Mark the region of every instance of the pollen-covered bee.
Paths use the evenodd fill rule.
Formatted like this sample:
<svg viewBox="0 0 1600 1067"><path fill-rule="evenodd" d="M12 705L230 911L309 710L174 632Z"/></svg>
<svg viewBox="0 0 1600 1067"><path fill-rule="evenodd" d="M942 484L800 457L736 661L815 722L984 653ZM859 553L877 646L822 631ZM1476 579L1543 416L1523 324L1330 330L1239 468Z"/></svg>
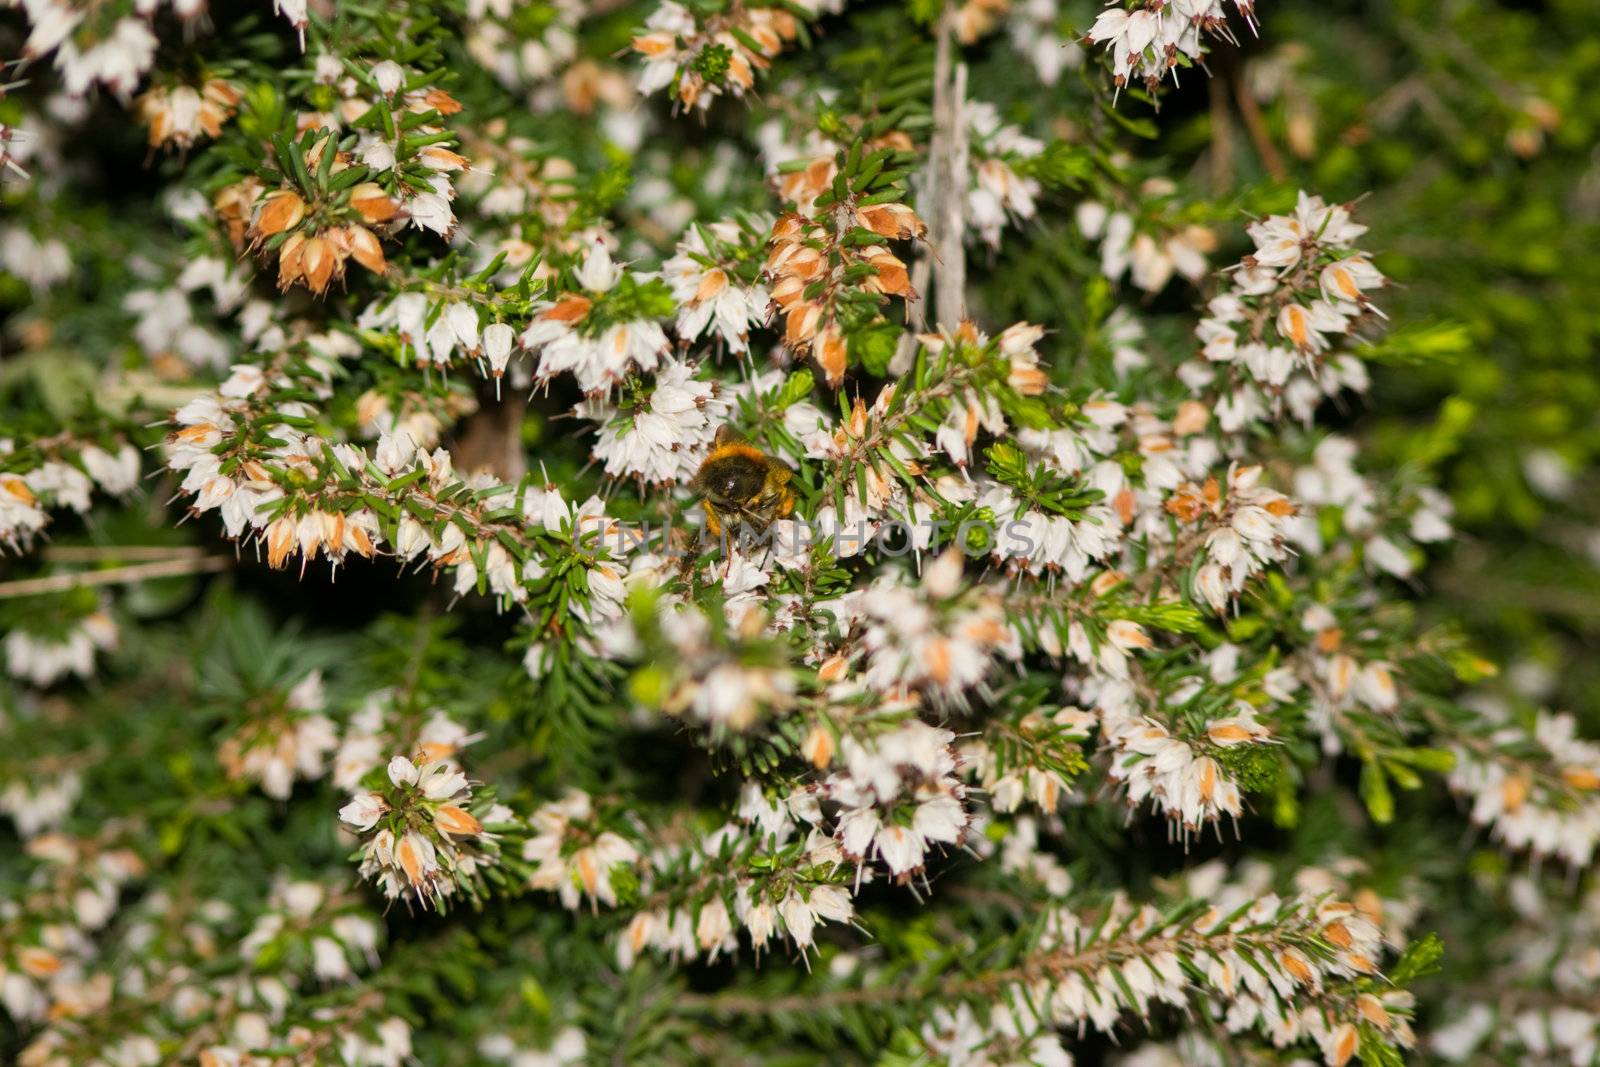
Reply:
<svg viewBox="0 0 1600 1067"><path fill-rule="evenodd" d="M708 532L720 538L725 524L735 527L745 526L760 532L777 519L789 516L794 510L795 496L789 485L794 474L786 465L771 458L724 426L718 429L713 448L698 470L693 485L702 494Z"/></svg>

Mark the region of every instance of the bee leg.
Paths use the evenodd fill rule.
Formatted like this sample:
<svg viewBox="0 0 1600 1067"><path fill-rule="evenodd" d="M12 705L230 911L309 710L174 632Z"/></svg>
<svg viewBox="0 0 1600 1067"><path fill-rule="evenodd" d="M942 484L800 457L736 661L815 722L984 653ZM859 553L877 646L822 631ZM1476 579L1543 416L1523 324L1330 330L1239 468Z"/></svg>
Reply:
<svg viewBox="0 0 1600 1067"><path fill-rule="evenodd" d="M713 537L720 538L722 533L721 523L716 511L710 503L706 502L704 506L706 521L706 529Z"/></svg>

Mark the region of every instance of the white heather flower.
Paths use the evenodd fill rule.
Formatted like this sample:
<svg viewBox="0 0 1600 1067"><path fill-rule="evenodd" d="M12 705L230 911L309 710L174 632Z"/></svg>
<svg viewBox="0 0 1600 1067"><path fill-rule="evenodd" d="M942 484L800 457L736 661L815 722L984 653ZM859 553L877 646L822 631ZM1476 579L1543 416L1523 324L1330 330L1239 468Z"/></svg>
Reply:
<svg viewBox="0 0 1600 1067"><path fill-rule="evenodd" d="M586 256L575 272L576 279L582 288L589 291L604 292L615 286L622 276L622 267L614 263L607 247L603 242L597 242L590 247Z"/></svg>
<svg viewBox="0 0 1600 1067"><path fill-rule="evenodd" d="M1380 570L1401 578L1407 578L1416 570L1409 556L1393 542L1381 535L1368 540L1366 544L1366 560Z"/></svg>
<svg viewBox="0 0 1600 1067"><path fill-rule="evenodd" d="M647 318L613 323L601 330L592 330L587 320L595 302L586 294L569 294L546 304L521 336L523 347L539 355L535 379L546 383L558 373L572 372L584 394L608 392L635 370L653 370L671 346L660 324ZM604 245L596 243L575 273L586 293L604 294L619 282L623 269L614 263Z"/></svg>
<svg viewBox="0 0 1600 1067"><path fill-rule="evenodd" d="M354 797L339 811L340 819L359 831L364 832L371 830L378 820L388 809L387 804L380 793L366 793Z"/></svg>
<svg viewBox="0 0 1600 1067"><path fill-rule="evenodd" d="M633 477L652 484L684 482L691 479L711 447L718 426L726 419L730 406L727 400L719 397L717 383L695 379L696 367L688 362L668 361L659 371L645 404L624 412L600 397L586 399L573 410L576 415L601 423L592 454L604 463L605 473L618 477Z"/></svg>
<svg viewBox="0 0 1600 1067"><path fill-rule="evenodd" d="M451 799L467 790L467 781L465 775L442 762L429 764L419 775L417 783L422 794L430 800L442 801Z"/></svg>
<svg viewBox="0 0 1600 1067"><path fill-rule="evenodd" d="M89 475L105 492L117 495L127 493L138 484L140 465L138 452L131 445L123 445L114 455L96 446L89 446L80 453L80 459Z"/></svg>
<svg viewBox="0 0 1600 1067"><path fill-rule="evenodd" d="M70 38L60 41L54 64L61 74L63 87L70 95L83 96L97 83L103 85L118 97L126 101L152 63L158 41L142 18L122 18L116 22L108 36L87 43L87 50L80 50L79 41Z"/></svg>
<svg viewBox="0 0 1600 1067"><path fill-rule="evenodd" d="M411 760L404 756L397 755L392 758L387 767L387 773L390 780L395 786L410 786L417 784L419 773L418 769Z"/></svg>
<svg viewBox="0 0 1600 1067"><path fill-rule="evenodd" d="M398 64L391 60L384 60L373 66L370 72L379 89L385 96L392 97L402 88L405 78L404 71Z"/></svg>
<svg viewBox="0 0 1600 1067"><path fill-rule="evenodd" d="M1279 334L1297 348L1314 353L1326 351L1329 344L1327 335L1342 335L1348 327L1348 317L1335 306L1323 300L1314 300L1308 307L1297 303L1286 304L1281 310L1276 323Z"/></svg>
<svg viewBox="0 0 1600 1067"><path fill-rule="evenodd" d="M588 794L574 790L561 801L548 803L536 811L530 821L536 833L523 844L523 858L537 865L529 883L535 888L555 891L567 909L576 909L583 895L612 907L618 900L611 879L614 866L636 864L640 857L636 848L615 832L607 830L594 834L591 829L593 814ZM568 853L565 846L569 838L589 842Z"/></svg>
<svg viewBox="0 0 1600 1067"><path fill-rule="evenodd" d="M778 905L778 912L783 921L786 931L798 947L804 950L812 945L817 916L805 900L796 891L791 890Z"/></svg>
<svg viewBox="0 0 1600 1067"><path fill-rule="evenodd" d="M733 946L732 931L732 919L726 905L720 896L715 896L700 908L696 925L695 936L700 949L710 954L709 958L714 960L720 952Z"/></svg>
<svg viewBox="0 0 1600 1067"><path fill-rule="evenodd" d="M765 287L759 284L745 286L732 279L725 267L716 265L704 239L701 226L692 227L678 244L676 254L663 264L661 273L678 305L676 330L681 338L692 339L715 333L731 353L747 352L749 331L766 323L770 297ZM738 228L726 223L715 223L707 228L719 239L736 243L740 238Z"/></svg>
<svg viewBox="0 0 1600 1067"><path fill-rule="evenodd" d="M512 327L504 323L496 322L484 328L482 336L482 347L493 377L498 381L503 376L509 362L516 336Z"/></svg>

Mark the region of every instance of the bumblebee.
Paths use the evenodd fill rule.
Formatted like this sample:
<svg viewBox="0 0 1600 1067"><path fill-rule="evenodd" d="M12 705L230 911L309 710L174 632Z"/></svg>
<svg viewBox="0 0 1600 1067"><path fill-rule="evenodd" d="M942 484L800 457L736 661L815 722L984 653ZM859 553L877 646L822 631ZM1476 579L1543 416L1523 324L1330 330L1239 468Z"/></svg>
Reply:
<svg viewBox="0 0 1600 1067"><path fill-rule="evenodd" d="M732 430L723 425L717 432L713 448L698 470L693 485L702 494L708 532L720 538L725 524L763 530L775 520L790 515L794 510L795 496L789 485L794 473L789 468L743 440Z"/></svg>

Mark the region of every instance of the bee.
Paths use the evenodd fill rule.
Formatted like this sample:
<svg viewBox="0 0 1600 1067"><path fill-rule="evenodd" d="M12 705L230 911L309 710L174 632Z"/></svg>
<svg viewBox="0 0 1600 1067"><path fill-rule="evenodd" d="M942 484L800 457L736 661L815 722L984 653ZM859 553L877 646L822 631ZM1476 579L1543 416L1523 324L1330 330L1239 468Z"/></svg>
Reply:
<svg viewBox="0 0 1600 1067"><path fill-rule="evenodd" d="M789 515L794 511L795 495L789 485L793 476L792 470L745 441L726 425L717 431L713 448L696 473L693 485L702 494L708 532L720 538L725 524L763 530L775 520Z"/></svg>

